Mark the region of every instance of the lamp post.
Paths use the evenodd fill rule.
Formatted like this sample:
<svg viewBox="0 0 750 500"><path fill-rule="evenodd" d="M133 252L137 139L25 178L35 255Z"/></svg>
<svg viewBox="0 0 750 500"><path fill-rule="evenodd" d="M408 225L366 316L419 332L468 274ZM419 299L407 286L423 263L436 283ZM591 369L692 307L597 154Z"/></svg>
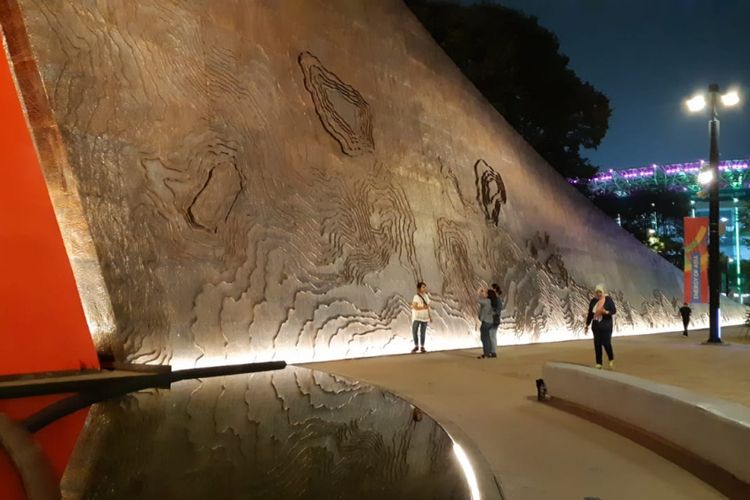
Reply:
<svg viewBox="0 0 750 500"><path fill-rule="evenodd" d="M709 337L707 343L721 343L720 320L720 286L721 270L719 266L720 257L719 253L719 185L720 179L718 167L719 159L719 129L718 108L720 103L727 108L739 104L739 94L734 90L720 96L718 84L710 84L707 96L700 94L685 102L691 112L701 111L708 104L710 113L709 128L710 152L708 169L701 171L698 177L700 182L709 187L709 324Z"/></svg>
<svg viewBox="0 0 750 500"><path fill-rule="evenodd" d="M734 219L733 224L734 228L735 248L735 260L736 286L740 304L743 304L742 291L741 262L740 239L740 231L739 208L738 206L739 198L733 198L733 205L734 203L733 211Z"/></svg>

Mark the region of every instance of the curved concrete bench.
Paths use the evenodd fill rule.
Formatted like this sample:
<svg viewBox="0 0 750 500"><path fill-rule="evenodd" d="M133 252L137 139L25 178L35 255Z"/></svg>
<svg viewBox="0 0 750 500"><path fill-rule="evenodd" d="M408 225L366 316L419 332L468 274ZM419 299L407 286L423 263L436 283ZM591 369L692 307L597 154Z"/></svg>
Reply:
<svg viewBox="0 0 750 500"><path fill-rule="evenodd" d="M543 377L549 393L552 397L634 427L688 452L728 473L741 482L734 485L734 492L738 486L746 492L750 481L750 408L737 403L699 394L685 389L653 382L625 374L564 363L546 363L543 369Z"/></svg>

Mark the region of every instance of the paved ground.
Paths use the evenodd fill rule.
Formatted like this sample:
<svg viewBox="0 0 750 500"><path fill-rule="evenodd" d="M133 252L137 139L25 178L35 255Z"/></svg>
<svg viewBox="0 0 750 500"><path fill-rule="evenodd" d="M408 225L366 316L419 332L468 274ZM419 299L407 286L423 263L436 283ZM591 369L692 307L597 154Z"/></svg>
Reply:
<svg viewBox="0 0 750 500"><path fill-rule="evenodd" d="M646 449L605 429L536 401L534 381L540 374L543 363L551 360L590 364L593 356L590 340L502 348L497 360L476 360L477 351L468 350L321 363L307 366L379 385L429 407L438 419L447 418L462 428L480 448L503 485L509 499L579 499L596 496L604 500L629 499L702 499L723 498L720 494L687 472ZM728 346L705 346L700 344L708 335L700 331L686 338L679 333L614 339L617 370L741 402L750 406L750 345L738 341ZM735 329L725 332L725 339L745 332Z"/></svg>

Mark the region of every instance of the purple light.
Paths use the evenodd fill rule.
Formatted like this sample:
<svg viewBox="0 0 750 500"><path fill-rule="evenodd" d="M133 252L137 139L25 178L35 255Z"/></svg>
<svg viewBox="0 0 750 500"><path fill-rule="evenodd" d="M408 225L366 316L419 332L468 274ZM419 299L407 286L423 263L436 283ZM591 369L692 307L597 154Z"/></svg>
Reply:
<svg viewBox="0 0 750 500"><path fill-rule="evenodd" d="M654 164L649 167L644 167L620 170L609 169L607 174L603 173L594 177L594 180L602 182L611 180L615 177L626 179L653 177L657 172L661 172L667 176L691 174L697 174L701 169L705 161L701 160L700 161L674 164L668 164L659 166ZM719 169L721 172L734 171L742 171L747 170L750 166L747 160L732 160L720 162Z"/></svg>

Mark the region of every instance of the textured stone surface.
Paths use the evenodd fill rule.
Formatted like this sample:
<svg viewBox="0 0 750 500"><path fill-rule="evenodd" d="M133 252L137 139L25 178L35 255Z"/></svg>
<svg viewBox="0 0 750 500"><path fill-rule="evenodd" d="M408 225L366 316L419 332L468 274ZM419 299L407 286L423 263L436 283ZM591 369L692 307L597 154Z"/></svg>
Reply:
<svg viewBox="0 0 750 500"><path fill-rule="evenodd" d="M454 452L451 438L433 419L421 412L416 420L413 406L391 394L366 385L303 368L288 368L283 371L177 383L170 389L141 392L94 405L62 481L63 499L239 499L401 499L470 499L468 482ZM498 490L485 492L484 498L501 498Z"/></svg>
<svg viewBox="0 0 750 500"><path fill-rule="evenodd" d="M83 301L111 303L112 331L107 340L119 357L138 362L161 362L181 366L261 359L313 360L400 352L410 347L408 302L419 278L430 284L435 306L428 348L477 346L475 289L497 280L507 293L500 343L512 343L580 337L588 290L599 281L609 285L620 308L616 328L622 333L677 328L675 306L681 295L682 274L627 235L566 183L490 108L400 1L99 0L18 0L19 9L2 17L9 39L21 39L24 24L31 44L17 51L37 65L42 85L20 85L25 99L54 118L53 136L62 149L40 149L42 161L55 166L77 188L77 196L66 198L86 219L62 218L63 229L88 236L96 248L74 255L78 275L95 273ZM61 211L60 183L49 182L54 202Z"/></svg>

